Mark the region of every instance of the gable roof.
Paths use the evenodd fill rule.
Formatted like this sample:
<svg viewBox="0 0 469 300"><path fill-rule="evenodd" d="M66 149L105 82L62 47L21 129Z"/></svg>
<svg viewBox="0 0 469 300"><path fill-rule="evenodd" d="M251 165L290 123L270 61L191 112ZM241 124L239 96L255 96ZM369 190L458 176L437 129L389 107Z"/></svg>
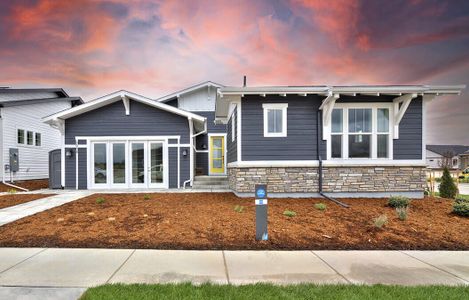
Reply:
<svg viewBox="0 0 469 300"><path fill-rule="evenodd" d="M206 118L196 114L182 110L166 104L158 102L146 97L124 90L120 90L88 102L79 106L74 107L51 115L43 118L43 122L50 124L56 123L59 119L63 120L97 109L118 101L122 101L126 98L132 100L172 113L194 120L197 124L197 129L203 128L205 126Z"/></svg>
<svg viewBox="0 0 469 300"><path fill-rule="evenodd" d="M428 150L441 155L443 156L449 153L453 153L453 156L459 155L468 152L469 154L469 146L461 145L427 145L426 148Z"/></svg>
<svg viewBox="0 0 469 300"><path fill-rule="evenodd" d="M223 85L210 81L206 81L201 83L185 88L172 93L156 99L155 100L159 102L167 102L174 99L174 98L178 98L181 95L186 94L205 87L209 87L214 86L212 87L219 88L224 87Z"/></svg>

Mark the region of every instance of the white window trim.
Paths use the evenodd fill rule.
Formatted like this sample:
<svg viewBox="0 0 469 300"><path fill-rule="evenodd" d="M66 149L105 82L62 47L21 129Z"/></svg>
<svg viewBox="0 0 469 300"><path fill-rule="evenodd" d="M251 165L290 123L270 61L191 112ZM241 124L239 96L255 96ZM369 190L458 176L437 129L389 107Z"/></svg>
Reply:
<svg viewBox="0 0 469 300"><path fill-rule="evenodd" d="M393 107L393 103L385 103L387 102L380 103L374 102L376 103L336 103L333 109L342 109L342 113L343 119L342 118L343 127L341 133L328 133L327 140L327 159L336 161L351 160L362 160L365 158L349 158L349 147L348 138L350 134L348 131L348 109L372 109L372 129L371 133L362 133L365 135L371 135L371 157L368 159L379 160L393 160L393 132L394 124L392 116L394 115ZM377 120L377 110L381 108L389 109L389 131L386 133L378 133L377 128L378 123ZM378 134L388 134L388 158L377 158L377 138ZM332 142L331 135L342 135L342 158L332 158ZM352 133L353 136L356 133Z"/></svg>
<svg viewBox="0 0 469 300"><path fill-rule="evenodd" d="M263 115L264 137L286 137L287 135L287 113L288 103L265 103L261 106L263 106ZM272 110L270 109L281 109L282 111L282 132L276 133L269 133L268 130L268 110Z"/></svg>
<svg viewBox="0 0 469 300"><path fill-rule="evenodd" d="M234 110L231 116L231 140L233 143L236 139L235 130L235 115Z"/></svg>

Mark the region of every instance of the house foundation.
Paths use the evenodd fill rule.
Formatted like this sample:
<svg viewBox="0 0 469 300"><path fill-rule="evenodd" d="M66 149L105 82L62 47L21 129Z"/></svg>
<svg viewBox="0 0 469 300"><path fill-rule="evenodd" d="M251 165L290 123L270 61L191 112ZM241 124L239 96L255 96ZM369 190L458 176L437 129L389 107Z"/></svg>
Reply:
<svg viewBox="0 0 469 300"><path fill-rule="evenodd" d="M422 198L425 186L425 167L417 166L395 167L388 166L382 167L366 166L354 167L323 167L323 192L340 197L384 197L392 195L405 195L416 198ZM315 196L319 189L319 169L315 167L228 167L229 187L237 194L241 196L252 196L256 184L267 184L270 197L277 195L297 197L303 196Z"/></svg>

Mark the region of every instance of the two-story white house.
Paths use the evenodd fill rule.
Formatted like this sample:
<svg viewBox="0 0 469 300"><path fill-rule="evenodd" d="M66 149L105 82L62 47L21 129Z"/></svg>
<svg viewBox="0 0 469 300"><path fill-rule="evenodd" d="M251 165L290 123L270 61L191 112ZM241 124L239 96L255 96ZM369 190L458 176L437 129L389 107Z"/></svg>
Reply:
<svg viewBox="0 0 469 300"><path fill-rule="evenodd" d="M2 182L11 182L23 180L45 179L49 177L48 170L49 151L59 148L62 143L60 131L42 122L43 117L65 110L83 103L81 97L70 97L62 88L38 88L32 89L0 88L0 148L1 152L0 159Z"/></svg>

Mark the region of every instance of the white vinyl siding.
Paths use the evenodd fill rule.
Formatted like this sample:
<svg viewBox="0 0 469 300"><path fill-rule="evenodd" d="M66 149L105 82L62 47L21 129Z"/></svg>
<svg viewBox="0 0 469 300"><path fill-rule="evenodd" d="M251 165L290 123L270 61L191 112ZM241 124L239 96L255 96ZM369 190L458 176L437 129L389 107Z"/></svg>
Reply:
<svg viewBox="0 0 469 300"><path fill-rule="evenodd" d="M9 163L9 148L18 148L19 152L19 171L14 175L14 180L24 180L48 178L48 159L49 151L60 148L62 143L59 130L53 128L42 122L42 118L44 117L71 107L70 102L64 101L59 101L55 102L51 102L21 105L2 108L3 132L3 159L4 163ZM24 144L18 144L18 129L24 129ZM33 131L33 145L27 145L27 131ZM35 138L34 133L41 133L41 147L35 146ZM9 173L5 171L5 178L9 178Z"/></svg>

